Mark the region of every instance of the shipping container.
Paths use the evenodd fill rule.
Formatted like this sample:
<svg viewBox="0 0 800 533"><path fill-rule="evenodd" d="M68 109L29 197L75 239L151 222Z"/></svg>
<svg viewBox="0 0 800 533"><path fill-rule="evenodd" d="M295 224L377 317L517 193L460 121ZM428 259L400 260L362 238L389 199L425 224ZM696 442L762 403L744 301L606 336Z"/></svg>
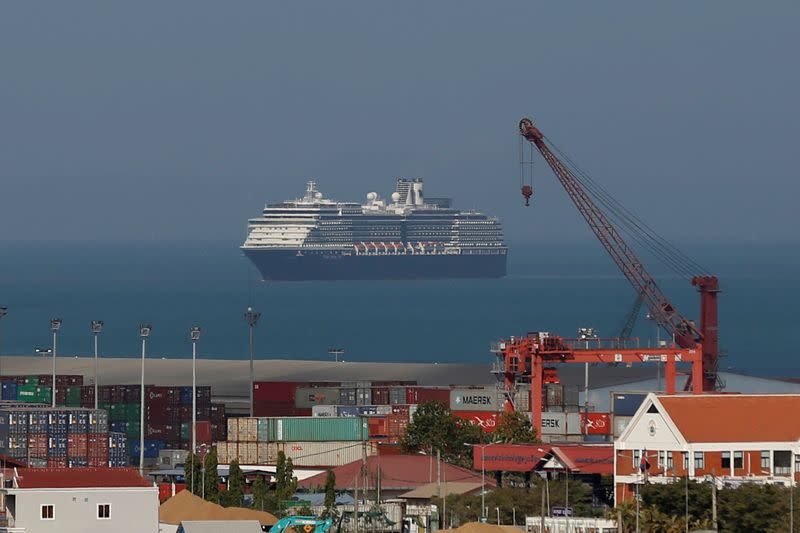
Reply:
<svg viewBox="0 0 800 533"><path fill-rule="evenodd" d="M405 404L419 404L433 401L437 401L448 405L450 400L450 388L432 387L408 387L406 390L407 395Z"/></svg>
<svg viewBox="0 0 800 533"><path fill-rule="evenodd" d="M258 463L257 444L256 442L238 442L238 459L241 464L253 465Z"/></svg>
<svg viewBox="0 0 800 533"><path fill-rule="evenodd" d="M591 412L582 414L582 433L589 435L610 435L612 428L610 415L607 413L597 413Z"/></svg>
<svg viewBox="0 0 800 533"><path fill-rule="evenodd" d="M298 387L295 392L295 407L302 408L310 408L317 405L334 405L338 403L339 395L339 390L335 388L311 387Z"/></svg>
<svg viewBox="0 0 800 533"><path fill-rule="evenodd" d="M332 417L337 416L337 406L331 405L316 405L312 407L312 416L317 417L321 416L326 417ZM261 440L261 438L258 439Z"/></svg>
<svg viewBox="0 0 800 533"><path fill-rule="evenodd" d="M282 443L282 448L287 458L291 458L294 466L338 467L361 459L365 448L367 456L377 455L377 443L344 441L341 442L290 442Z"/></svg>
<svg viewBox="0 0 800 533"><path fill-rule="evenodd" d="M562 384L558 383L545 383L544 406L547 408L556 408L556 410L563 410L564 400L564 388Z"/></svg>
<svg viewBox="0 0 800 533"><path fill-rule="evenodd" d="M626 428L633 416L621 416L614 414L612 418L613 428L613 436L615 440L620 437L622 433Z"/></svg>
<svg viewBox="0 0 800 533"><path fill-rule="evenodd" d="M583 429L582 414L578 412L566 412L567 435L583 435Z"/></svg>
<svg viewBox="0 0 800 533"><path fill-rule="evenodd" d="M336 407L336 415L339 417L359 417L360 413L358 407L354 405L342 405Z"/></svg>
<svg viewBox="0 0 800 533"><path fill-rule="evenodd" d="M238 418L229 418L227 421L227 428L228 440L235 441L239 441L238 432Z"/></svg>
<svg viewBox="0 0 800 533"><path fill-rule="evenodd" d="M238 437L238 442L256 442L258 439L258 418L242 417L237 419L238 423L237 425Z"/></svg>
<svg viewBox="0 0 800 533"><path fill-rule="evenodd" d="M541 415L541 419L542 435L566 435L567 431L566 414L562 412L543 412Z"/></svg>
<svg viewBox="0 0 800 533"><path fill-rule="evenodd" d="M496 430L500 413L489 411L452 411L453 415L472 424L480 427L484 433L491 433Z"/></svg>
<svg viewBox="0 0 800 533"><path fill-rule="evenodd" d="M612 392L612 403L612 413L616 416L630 417L634 415L645 399L647 395L646 393L628 393Z"/></svg>
<svg viewBox="0 0 800 533"><path fill-rule="evenodd" d="M497 411L501 408L498 399L498 390L494 387L488 387L464 388L458 388L450 390L450 409L454 411L479 411L483 412L492 411Z"/></svg>
<svg viewBox="0 0 800 533"><path fill-rule="evenodd" d="M18 387L16 381L10 380L2 380L2 395L0 399L5 400L9 400L14 401L18 399L17 393Z"/></svg>
<svg viewBox="0 0 800 533"><path fill-rule="evenodd" d="M297 417L295 418L281 418L275 419L275 441L293 442L298 441L347 441L366 440L368 436L366 421L360 417L355 418L345 417L326 418L322 417Z"/></svg>

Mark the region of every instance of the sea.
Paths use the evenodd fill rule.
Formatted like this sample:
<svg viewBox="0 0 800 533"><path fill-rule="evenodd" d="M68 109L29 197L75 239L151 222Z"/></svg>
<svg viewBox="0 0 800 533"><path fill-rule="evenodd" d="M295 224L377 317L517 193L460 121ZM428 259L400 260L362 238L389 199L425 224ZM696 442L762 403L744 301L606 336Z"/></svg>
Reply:
<svg viewBox="0 0 800 533"><path fill-rule="evenodd" d="M427 281L264 282L234 243L4 243L0 248L0 306L8 307L8 315L0 321L0 354L29 355L51 344L50 318L59 317L64 322L58 336L58 356L87 355L93 350L89 324L94 319L105 321L99 342L103 356L140 356L139 324L152 324L147 357L190 358L189 328L194 325L202 327L197 356L204 358L235 359L248 357L248 326L243 315L249 306L262 314L254 332L256 358L329 360L329 348L342 348L344 361L488 363L494 359L489 350L491 342L532 331L547 331L566 337L575 336L579 327L594 327L602 337L617 337L637 297L597 242L510 244L509 275L501 279ZM720 340L725 354L720 368L759 375L800 377L800 362L796 340L800 315L800 253L797 246L713 243L685 246L688 253L721 279L720 312ZM697 318L699 297L689 282L657 264L650 270L685 317ZM641 311L633 335L645 347L665 337Z"/></svg>

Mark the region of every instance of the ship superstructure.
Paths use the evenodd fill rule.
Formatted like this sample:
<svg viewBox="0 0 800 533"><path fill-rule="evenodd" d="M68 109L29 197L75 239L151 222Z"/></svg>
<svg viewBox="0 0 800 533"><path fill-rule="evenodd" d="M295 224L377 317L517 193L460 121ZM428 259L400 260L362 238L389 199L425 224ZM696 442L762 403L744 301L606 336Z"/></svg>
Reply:
<svg viewBox="0 0 800 533"><path fill-rule="evenodd" d="M502 229L498 219L476 212L453 209L449 198L424 198L422 179L399 178L389 201L382 200L376 192L367 193L366 203L340 202L327 198L318 190L315 182L309 181L303 198L265 206L261 217L250 219L248 237L241 248L257 267L265 280L360 279L417 279L475 277L500 277L505 275L507 249L503 241Z"/></svg>

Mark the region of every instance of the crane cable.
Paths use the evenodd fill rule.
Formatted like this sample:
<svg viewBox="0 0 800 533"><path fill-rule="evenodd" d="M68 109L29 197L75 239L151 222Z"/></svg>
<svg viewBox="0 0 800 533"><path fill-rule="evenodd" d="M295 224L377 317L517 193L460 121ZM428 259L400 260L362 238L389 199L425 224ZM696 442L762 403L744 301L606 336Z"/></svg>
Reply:
<svg viewBox="0 0 800 533"><path fill-rule="evenodd" d="M695 275L707 273L707 269L695 261L648 226L644 221L622 205L605 189L585 172L562 150L557 147L550 139L545 138L553 148L569 165L574 177L587 191L595 199L606 208L607 213L621 225L627 234L652 253L666 266L682 277L690 278Z"/></svg>

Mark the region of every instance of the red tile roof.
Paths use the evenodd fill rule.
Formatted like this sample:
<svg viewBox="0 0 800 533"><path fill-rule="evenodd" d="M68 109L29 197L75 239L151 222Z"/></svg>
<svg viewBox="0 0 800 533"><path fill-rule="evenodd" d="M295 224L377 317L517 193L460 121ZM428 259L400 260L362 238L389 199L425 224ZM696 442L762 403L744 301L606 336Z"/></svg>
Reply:
<svg viewBox="0 0 800 533"><path fill-rule="evenodd" d="M367 477L369 484L373 489L376 482L379 467L381 475L381 487L385 490L408 490L425 485L436 480L437 470L437 462L434 457L423 455L386 455L368 457L366 463L368 473ZM481 482L481 475L470 470L441 461L441 477L443 482ZM336 490L353 490L361 465L361 461L357 461L333 469L336 479ZM298 485L302 488L324 487L327 472L300 481ZM486 479L486 486L494 486L494 482ZM362 489L363 477L359 477L359 488Z"/></svg>
<svg viewBox="0 0 800 533"><path fill-rule="evenodd" d="M137 470L124 468L20 468L16 479L19 488L85 488L136 487L149 487L153 485L140 476Z"/></svg>
<svg viewBox="0 0 800 533"><path fill-rule="evenodd" d="M550 450L571 472L582 474L590 474L613 475L613 455L614 451L613 444L606 445L564 445L552 446Z"/></svg>
<svg viewBox="0 0 800 533"><path fill-rule="evenodd" d="M706 396L683 395L679 396L658 396L658 399L687 442L797 442L800 438L800 417L796 416L800 409L800 395L708 395Z"/></svg>

